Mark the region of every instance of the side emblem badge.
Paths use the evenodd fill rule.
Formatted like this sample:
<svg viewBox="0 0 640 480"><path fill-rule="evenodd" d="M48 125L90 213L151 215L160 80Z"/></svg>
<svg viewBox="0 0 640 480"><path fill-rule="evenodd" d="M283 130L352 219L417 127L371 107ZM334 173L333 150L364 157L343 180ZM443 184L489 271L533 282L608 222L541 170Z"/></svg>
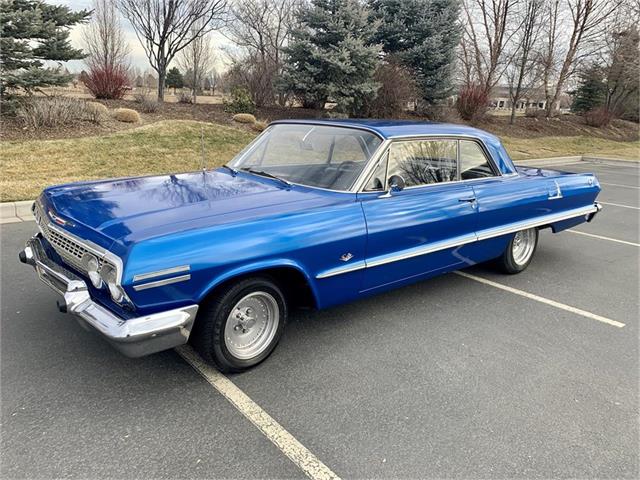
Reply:
<svg viewBox="0 0 640 480"><path fill-rule="evenodd" d="M347 262L353 258L353 254L349 253L344 253L346 254L341 255L340 260L344 262Z"/></svg>

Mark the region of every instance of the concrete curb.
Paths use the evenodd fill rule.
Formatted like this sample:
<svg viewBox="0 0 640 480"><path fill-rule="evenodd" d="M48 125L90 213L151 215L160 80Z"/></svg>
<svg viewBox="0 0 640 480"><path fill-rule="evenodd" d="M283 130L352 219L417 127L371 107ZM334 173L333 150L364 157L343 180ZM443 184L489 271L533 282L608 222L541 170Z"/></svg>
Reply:
<svg viewBox="0 0 640 480"><path fill-rule="evenodd" d="M543 167L557 165L567 165L584 161L628 164L631 163L640 163L640 160L634 160L614 158L586 156L568 156L566 157L557 157L516 161L514 163L519 166L526 166ZM28 221L34 221L35 219L31 211L31 206L35 200L0 203L0 224L14 223Z"/></svg>
<svg viewBox="0 0 640 480"><path fill-rule="evenodd" d="M28 200L26 201L8 202L0 203L0 224L14 223L28 221L34 221L35 219L31 211L31 208L34 200Z"/></svg>

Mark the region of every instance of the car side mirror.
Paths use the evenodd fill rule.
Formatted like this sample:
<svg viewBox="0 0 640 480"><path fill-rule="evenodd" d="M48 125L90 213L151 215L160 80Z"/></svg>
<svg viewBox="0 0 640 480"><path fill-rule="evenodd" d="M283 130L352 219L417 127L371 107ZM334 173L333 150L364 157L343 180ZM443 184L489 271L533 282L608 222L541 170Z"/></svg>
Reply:
<svg viewBox="0 0 640 480"><path fill-rule="evenodd" d="M389 190L392 192L397 192L401 191L405 188L406 184L404 179L402 176L398 175L392 175L389 179Z"/></svg>

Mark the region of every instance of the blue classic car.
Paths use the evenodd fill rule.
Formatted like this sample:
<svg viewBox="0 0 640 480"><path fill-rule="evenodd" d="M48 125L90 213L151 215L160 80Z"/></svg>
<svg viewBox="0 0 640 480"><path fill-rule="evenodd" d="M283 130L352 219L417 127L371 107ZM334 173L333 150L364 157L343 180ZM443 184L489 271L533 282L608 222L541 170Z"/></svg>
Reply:
<svg viewBox="0 0 640 480"><path fill-rule="evenodd" d="M555 233L592 219L601 207L595 201L600 189L595 175L515 167L498 138L467 126L393 121L312 121L275 121L228 165L212 171L66 184L45 189L33 206L40 232L29 240L19 259L35 267L39 278L63 296L58 309L76 314L80 322L97 331L127 356L141 356L190 342L203 357L223 371L240 371L263 361L276 347L292 306L326 308L492 259L505 273L518 273L528 266L536 249L539 228L551 228Z"/></svg>

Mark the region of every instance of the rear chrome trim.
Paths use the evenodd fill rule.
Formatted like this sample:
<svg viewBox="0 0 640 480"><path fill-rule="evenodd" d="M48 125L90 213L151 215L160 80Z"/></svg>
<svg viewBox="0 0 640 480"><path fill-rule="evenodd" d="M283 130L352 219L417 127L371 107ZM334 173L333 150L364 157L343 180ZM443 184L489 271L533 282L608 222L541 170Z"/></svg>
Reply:
<svg viewBox="0 0 640 480"><path fill-rule="evenodd" d="M180 282L187 281L191 279L191 274L187 274L181 276L169 278L152 282L136 285L132 286L135 291L139 291L158 287Z"/></svg>
<svg viewBox="0 0 640 480"><path fill-rule="evenodd" d="M472 243L513 233L520 231L582 216L589 222L595 214L603 208L598 202L593 205L578 208L555 214L544 215L534 219L516 222L501 227L482 230L474 234L459 236L449 240L436 242L426 245L404 250L396 253L374 257L353 265L331 269L316 275L317 279L325 278L383 265L412 258L447 249L459 247Z"/></svg>
<svg viewBox="0 0 640 480"><path fill-rule="evenodd" d="M185 272L190 270L190 265L183 265L161 270L150 272L142 274L134 275L133 282L136 282L153 278L168 275Z"/></svg>
<svg viewBox="0 0 640 480"><path fill-rule="evenodd" d="M599 203L590 206L578 208L555 214L549 214L538 217L534 219L511 223L506 226L483 230L477 233L478 240L483 240L512 233L530 228L543 226L548 224L583 216L588 216L599 210Z"/></svg>

